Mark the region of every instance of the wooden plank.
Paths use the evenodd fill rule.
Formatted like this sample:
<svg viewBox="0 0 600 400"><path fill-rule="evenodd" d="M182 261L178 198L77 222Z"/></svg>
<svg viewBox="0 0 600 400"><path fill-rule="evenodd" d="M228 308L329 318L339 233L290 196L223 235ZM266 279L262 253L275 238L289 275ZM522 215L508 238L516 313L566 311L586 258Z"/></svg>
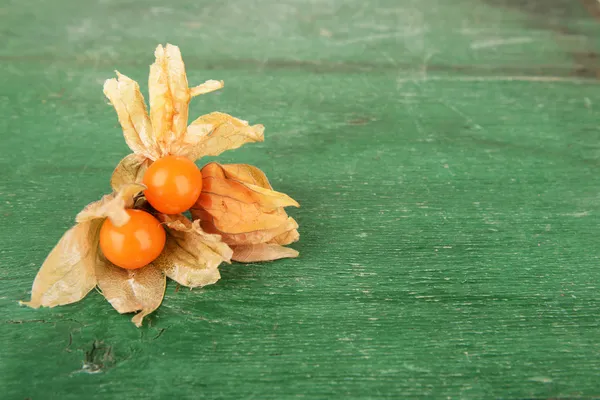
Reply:
<svg viewBox="0 0 600 400"><path fill-rule="evenodd" d="M383 0L372 4L355 0L190 2L61 0L36 2L10 1L0 6L0 29L5 43L0 50L0 244L0 303L2 330L0 337L0 391L6 399L207 398L510 398L599 397L600 319L598 227L600 174L599 90L600 50L597 2L490 0ZM113 112L102 96L101 83L117 69L144 84L155 44L169 41L182 47L190 82L224 79L225 91L193 101L192 116L217 109L266 126L267 141L223 155L219 161L252 163L266 171L275 188L298 198L303 208L290 211L301 225L300 258L263 264L223 266L221 282L201 290L178 290L170 283L162 307L138 330L94 291L79 304L37 311L17 306L17 300L26 298L39 264L83 206L109 190L110 171L127 151Z"/></svg>

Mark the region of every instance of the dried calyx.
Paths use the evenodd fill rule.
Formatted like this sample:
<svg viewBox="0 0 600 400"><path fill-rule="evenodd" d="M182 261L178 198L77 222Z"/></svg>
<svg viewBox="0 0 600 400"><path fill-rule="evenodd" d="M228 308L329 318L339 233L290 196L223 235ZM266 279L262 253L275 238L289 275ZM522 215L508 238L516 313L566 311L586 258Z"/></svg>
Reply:
<svg viewBox="0 0 600 400"><path fill-rule="evenodd" d="M263 125L253 125L224 113L215 112L199 117L188 125L188 105L192 97L223 88L223 81L210 80L196 87L189 88L179 48L171 45L159 45L155 52L156 59L150 68L149 85L150 113L136 82L117 72L117 78L105 81L104 92L115 108L125 139L132 153L121 160L114 171L110 182L114 192L88 206L78 214L75 226L66 232L44 262L35 279L30 301L22 303L35 308L42 306L52 307L77 302L96 286L119 313L139 312L131 320L140 327L143 319L162 303L167 276L182 285L193 288L213 284L221 278L217 267L224 261L257 262L297 256L298 252L285 246L299 239L297 222L286 214L283 207L300 205L286 194L274 191L263 172L250 165L209 163L200 170L193 162L205 156L216 156L227 150L235 149L246 143L264 141ZM193 221L180 214L191 208Z"/></svg>

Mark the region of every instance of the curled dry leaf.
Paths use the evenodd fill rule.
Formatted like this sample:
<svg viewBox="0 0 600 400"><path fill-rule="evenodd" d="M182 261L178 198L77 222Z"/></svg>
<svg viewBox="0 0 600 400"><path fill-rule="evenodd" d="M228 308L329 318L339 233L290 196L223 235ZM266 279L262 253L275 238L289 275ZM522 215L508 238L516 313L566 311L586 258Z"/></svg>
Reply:
<svg viewBox="0 0 600 400"><path fill-rule="evenodd" d="M224 82L215 80L208 80L202 84L190 89L190 95L193 97L200 95L209 93L220 89L224 87Z"/></svg>
<svg viewBox="0 0 600 400"><path fill-rule="evenodd" d="M127 270L115 266L103 257L101 255L97 260L95 269L98 285L103 295L113 307L121 314L139 311L131 320L136 326L140 327L145 316L151 313L159 307L162 301L166 285L166 278L163 272L158 268L152 264L136 270Z"/></svg>
<svg viewBox="0 0 600 400"><path fill-rule="evenodd" d="M298 226L294 221L296 226L275 237L267 242L270 243L282 245L287 245L298 241L300 236L297 230Z"/></svg>
<svg viewBox="0 0 600 400"><path fill-rule="evenodd" d="M246 245L232 246L233 251L234 253L232 259L239 262L249 263L253 262L270 261L285 258L296 258L299 254L296 250L275 244L257 244L255 245Z"/></svg>
<svg viewBox="0 0 600 400"><path fill-rule="evenodd" d="M211 163L202 168L203 183L202 192L192 211L193 216L202 220L212 222L217 230L224 233L236 234L268 229L274 229L285 223L288 217L282 207L289 206L298 206L298 203L285 194L274 191L248 182L229 179L220 164Z"/></svg>
<svg viewBox="0 0 600 400"><path fill-rule="evenodd" d="M118 191L105 196L99 201L92 203L87 206L77 215L76 220L79 223L107 217L117 226L121 226L129 221L129 216L125 210L133 207L134 197L140 192L147 188L141 184L131 183L121 185Z"/></svg>
<svg viewBox="0 0 600 400"><path fill-rule="evenodd" d="M282 245L286 245L297 241L293 239L296 235L290 234L293 232L297 234L298 223L292 218L288 217L284 223L274 228L270 229L257 230L251 232L235 234L228 234L220 232L210 221L202 222L203 228L208 232L222 235L222 240L230 246L269 243L273 243ZM293 240L285 241L286 237Z"/></svg>
<svg viewBox="0 0 600 400"><path fill-rule="evenodd" d="M168 239L162 254L154 263L165 272L167 276L182 285L193 288L216 283L221 278L217 267L223 262L231 262L232 251L227 244L223 243L219 235L205 233L200 226L198 220L193 223L183 216L174 216L160 215L159 217L167 227Z"/></svg>
<svg viewBox="0 0 600 400"><path fill-rule="evenodd" d="M122 186L133 183L141 183L145 172L150 164L150 160L143 155L132 153L121 160L113 172L111 180L111 187L117 192Z"/></svg>
<svg viewBox="0 0 600 400"><path fill-rule="evenodd" d="M168 43L165 48L166 63L166 69L173 108L173 115L171 131L177 138L182 136L186 132L188 117L188 107L191 97L185 70L185 68L179 48Z"/></svg>
<svg viewBox="0 0 600 400"><path fill-rule="evenodd" d="M201 157L206 156L216 156L227 150L236 149L247 143L264 141L264 125L259 125L249 126L248 122L233 117L227 114L219 112L214 112L198 118L190 124L181 146L175 147L172 151L176 154L188 157L192 160L196 160Z"/></svg>
<svg viewBox="0 0 600 400"><path fill-rule="evenodd" d="M172 97L169 89L166 59L163 46L159 45L155 51L155 56L156 60L150 67L149 82L148 86L149 90L150 116L155 141L162 143L171 130L173 113ZM135 152L137 150L130 148Z"/></svg>
<svg viewBox="0 0 600 400"><path fill-rule="evenodd" d="M203 228L208 232L221 235L224 242L230 245L234 251L233 260L259 261L264 261L287 257L297 257L297 252L278 248L299 240L296 221L288 216L282 207L289 206L299 206L295 200L284 194L273 190L265 175L258 168L241 164L222 165L211 162L202 169L203 179L202 193L192 211L193 218L200 220Z"/></svg>
<svg viewBox="0 0 600 400"><path fill-rule="evenodd" d="M36 277L32 288L31 301L22 303L35 308L42 306L50 307L75 302L83 298L96 284L95 268L98 249L99 231L104 218L109 217L116 224L126 223L129 217L124 209L132 207L134 196L146 187L136 184L128 184L122 186L119 191L105 196L99 201L89 204L78 215L76 219L77 224L65 233L58 243L45 260Z"/></svg>
<svg viewBox="0 0 600 400"><path fill-rule="evenodd" d="M224 174L227 178L232 180L249 183L267 189L272 189L271 185L263 171L258 168L251 165L243 164L222 164L221 167Z"/></svg>
<svg viewBox="0 0 600 400"><path fill-rule="evenodd" d="M204 227L205 221L215 226L215 232L222 234L230 233L235 234L252 232L262 230L274 229L287 220L287 214L281 209L276 209L272 211L264 211L255 205L242 203L225 197L219 199L216 195L210 198L204 197L203 201L199 201L191 211L193 218L201 220ZM205 227L208 231L211 228Z"/></svg>
<svg viewBox="0 0 600 400"><path fill-rule="evenodd" d="M100 220L79 223L65 233L58 243L45 260L34 281L30 301L21 303L34 308L42 306L51 307L73 303L82 299L96 284L96 279L94 271L97 249L97 241L100 225Z"/></svg>
<svg viewBox="0 0 600 400"><path fill-rule="evenodd" d="M245 187L264 195L260 200L265 206L282 207L290 206L299 207L300 205L293 199L285 194L274 191L265 174L259 169L253 166L242 164L223 164L221 167L224 175L227 180L241 182Z"/></svg>
<svg viewBox="0 0 600 400"><path fill-rule="evenodd" d="M148 158L153 159L158 158L159 154L158 149L153 137L152 126L150 122L143 97L139 89L139 85L128 77L117 72L118 79L110 79L105 82L104 87L104 93L114 107L117 113L118 119L123 129L124 136L127 144L135 153L143 155Z"/></svg>
<svg viewBox="0 0 600 400"><path fill-rule="evenodd" d="M152 160L171 154L180 154L193 151L187 147L196 143L186 144L189 105L190 99L194 96L212 92L223 87L223 81L210 80L193 88L189 88L182 57L178 47L169 44L165 46L159 45L155 51L155 62L151 65L149 77L149 93L150 113L147 112L146 106L138 84L126 76L117 72L117 79L108 79L104 85L104 93L115 108L127 144L134 153ZM135 168L135 164L123 164L124 169ZM125 174L124 177L130 179L136 175Z"/></svg>
<svg viewBox="0 0 600 400"><path fill-rule="evenodd" d="M249 126L247 122L219 112L214 112L200 117L188 126L189 103L192 97L218 90L224 86L223 81L209 80L193 88L189 88L182 56L178 47L168 44L164 46L160 45L155 49L155 62L150 66L149 83L149 97L150 111L148 115L143 97L136 82L117 72L118 78L106 80L104 87L104 92L114 106L127 143L136 156L127 156L114 171L111 184L115 190L122 184L139 182L150 162L168 155L184 156L194 161L203 156L218 155L224 151L237 148L246 143L264 141L264 127L260 125Z"/></svg>
<svg viewBox="0 0 600 400"><path fill-rule="evenodd" d="M154 135L160 146L162 155L168 154L170 145L185 133L188 117L188 105L191 98L181 54L178 47L167 44L164 48L161 44L155 51L156 62L151 66L149 79L150 117L154 131Z"/></svg>

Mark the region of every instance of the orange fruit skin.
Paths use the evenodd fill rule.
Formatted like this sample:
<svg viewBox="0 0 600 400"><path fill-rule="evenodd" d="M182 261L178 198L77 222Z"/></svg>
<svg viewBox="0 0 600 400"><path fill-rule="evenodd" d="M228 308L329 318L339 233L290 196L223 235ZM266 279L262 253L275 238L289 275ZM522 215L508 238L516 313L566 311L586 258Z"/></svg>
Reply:
<svg viewBox="0 0 600 400"><path fill-rule="evenodd" d="M131 209L126 211L130 217L129 221L124 225L119 227L115 226L108 217L104 222L100 231L100 247L105 257L114 264L122 268L129 269L137 269L143 267L156 259L160 254L164 247L166 239L166 234L164 229L158 220L150 214L144 211Z"/></svg>
<svg viewBox="0 0 600 400"><path fill-rule="evenodd" d="M158 211L165 214L178 214L189 210L194 204L200 195L202 188L202 175L198 167L190 160L184 157L176 156L166 156L155 161L146 171L143 179L143 183L147 188L144 192L147 201Z"/></svg>

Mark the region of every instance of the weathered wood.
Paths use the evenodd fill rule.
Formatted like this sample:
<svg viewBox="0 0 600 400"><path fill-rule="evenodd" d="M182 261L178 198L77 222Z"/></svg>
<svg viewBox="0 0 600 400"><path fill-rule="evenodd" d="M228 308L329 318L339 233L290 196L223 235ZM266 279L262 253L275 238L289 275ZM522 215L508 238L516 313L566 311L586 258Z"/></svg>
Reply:
<svg viewBox="0 0 600 400"><path fill-rule="evenodd" d="M600 162L599 7L596 1L436 0L214 1L9 1L0 5L0 149L0 304L2 327L0 338L0 397L6 399L311 398L535 398L600 396L600 325L599 264ZM52 309L33 310L18 306L17 300L26 299L38 266L83 206L109 190L110 171L127 151L113 111L102 96L101 83L117 69L144 84L155 44L169 41L181 47L191 83L223 78L225 90L193 100L191 116L217 109L266 126L266 142L225 154L219 161L252 163L266 172L275 188L293 196L303 207L289 212L301 225L300 258L263 264L223 266L219 283L201 290L179 290L170 282L162 307L138 330L94 292L78 304Z"/></svg>

